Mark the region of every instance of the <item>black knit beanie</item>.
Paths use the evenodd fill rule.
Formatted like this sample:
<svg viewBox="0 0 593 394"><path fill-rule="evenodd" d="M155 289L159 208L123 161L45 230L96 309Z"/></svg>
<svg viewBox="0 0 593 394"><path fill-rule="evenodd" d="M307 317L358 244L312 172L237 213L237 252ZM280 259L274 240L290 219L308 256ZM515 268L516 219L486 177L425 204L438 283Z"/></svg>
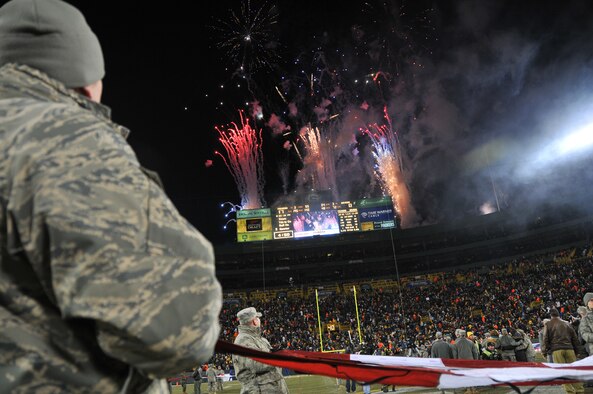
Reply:
<svg viewBox="0 0 593 394"><path fill-rule="evenodd" d="M104 78L104 61L99 41L88 25L82 13L74 7L60 0L11 0L0 8L0 65L11 63L23 64L42 71L71 88L88 86Z"/></svg>

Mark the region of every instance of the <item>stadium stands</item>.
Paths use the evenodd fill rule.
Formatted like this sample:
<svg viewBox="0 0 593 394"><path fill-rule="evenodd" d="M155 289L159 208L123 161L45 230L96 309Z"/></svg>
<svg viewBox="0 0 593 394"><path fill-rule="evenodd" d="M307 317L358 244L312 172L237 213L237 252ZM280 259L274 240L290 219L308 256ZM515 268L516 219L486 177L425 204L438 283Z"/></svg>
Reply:
<svg viewBox="0 0 593 394"><path fill-rule="evenodd" d="M315 289L318 295L324 351L347 349L359 343L355 303L352 288L356 286L362 340L368 353L425 356L437 330L454 337L455 328L465 328L480 338L492 330L522 328L536 342L542 319L548 316L550 307L557 307L566 319L574 315L584 293L592 290L593 276L592 217L568 212L558 212L518 224L511 212L502 212L469 220L462 224L438 225L406 230L382 231L305 240L273 241L217 247L217 273L226 291L221 320L223 340L233 341L237 326L235 315L244 306L254 306L263 312L262 323L264 335L276 349L320 350ZM229 369L231 360L228 355L216 354L212 361Z"/></svg>
<svg viewBox="0 0 593 394"><path fill-rule="evenodd" d="M510 210L489 215L470 218L462 222L428 226L402 230L389 230L344 234L303 240L271 241L231 244L216 247L217 275L225 289L262 289L288 286L291 278L293 285L347 281L361 278L378 279L395 275L435 272L473 265L490 265L539 254L548 253L587 243L593 233L593 218L571 210L556 210L553 214L537 216L519 223L516 214Z"/></svg>

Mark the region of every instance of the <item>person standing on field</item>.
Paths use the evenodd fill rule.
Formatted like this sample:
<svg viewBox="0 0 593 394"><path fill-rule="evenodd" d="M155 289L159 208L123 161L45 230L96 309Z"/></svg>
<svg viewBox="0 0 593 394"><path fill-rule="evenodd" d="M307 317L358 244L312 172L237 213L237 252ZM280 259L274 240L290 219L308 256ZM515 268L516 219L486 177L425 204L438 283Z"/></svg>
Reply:
<svg viewBox="0 0 593 394"><path fill-rule="evenodd" d="M233 355L233 363L235 367L237 379L241 382L242 387L241 394L257 394L261 393L272 394L288 394L288 388L281 372L281 369L255 361L247 357ZM266 352L270 352L271 346L267 340L261 336L261 324L260 317L263 315L253 307L248 307L238 312L237 316L239 323L239 333L234 342L237 345L247 347Z"/></svg>
<svg viewBox="0 0 593 394"><path fill-rule="evenodd" d="M105 70L101 45L80 11L62 0L10 0L0 7L0 256L0 391L4 393L169 393L165 378L210 359L220 332L219 315L222 303L221 287L215 275L213 248L209 241L182 216L165 193L157 175L142 167L127 140L129 130L111 120L110 109L101 103Z"/></svg>

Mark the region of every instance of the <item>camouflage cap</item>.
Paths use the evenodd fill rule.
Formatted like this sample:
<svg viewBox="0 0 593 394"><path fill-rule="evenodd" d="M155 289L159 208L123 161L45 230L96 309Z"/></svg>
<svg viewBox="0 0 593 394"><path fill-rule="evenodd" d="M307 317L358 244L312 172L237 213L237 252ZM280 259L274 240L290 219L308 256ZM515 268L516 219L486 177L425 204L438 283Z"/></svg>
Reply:
<svg viewBox="0 0 593 394"><path fill-rule="evenodd" d="M60 0L12 0L0 7L0 65L15 63L26 65L41 71L61 82L69 88L76 88L88 86L102 79L105 73L103 56L99 41L88 25L82 13L71 5Z"/></svg>
<svg viewBox="0 0 593 394"><path fill-rule="evenodd" d="M243 309L237 313L237 317L240 323L240 324L245 325L252 321L255 317L261 317L262 315L261 313L256 311L257 310L253 307L250 307Z"/></svg>
<svg viewBox="0 0 593 394"><path fill-rule="evenodd" d="M591 292L589 292L584 295L583 300L585 306L588 306L588 302L592 299L593 299L593 293Z"/></svg>

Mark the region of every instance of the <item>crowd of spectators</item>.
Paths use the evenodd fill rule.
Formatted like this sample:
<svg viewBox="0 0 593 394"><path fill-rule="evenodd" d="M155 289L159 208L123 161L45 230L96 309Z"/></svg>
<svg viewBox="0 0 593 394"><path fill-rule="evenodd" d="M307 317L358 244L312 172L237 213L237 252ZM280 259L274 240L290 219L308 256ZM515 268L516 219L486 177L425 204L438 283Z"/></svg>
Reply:
<svg viewBox="0 0 593 394"><path fill-rule="evenodd" d="M584 294L593 288L593 262L589 247L557 254L554 263L549 256L542 256L490 267L477 267L440 275L431 275L431 281L410 281L406 287L385 289L367 286L357 290L358 311L363 345L360 345L354 295L350 288L344 288L339 292L325 292L319 299L319 309L323 330L323 351L362 349L370 354L416 356L430 356L430 347L438 332L454 341L457 339L456 330L461 329L470 333L479 344L503 330L517 335L517 329L533 342L537 342L543 319L549 317L551 309L556 308L564 320L570 321L575 319ZM321 350L315 293L309 296L254 300L235 300L224 304L220 317L222 329L221 339L232 342L237 334L236 312L247 306L253 306L263 313L262 322L263 335L275 349L317 351ZM215 354L212 361L227 370L231 367L229 355Z"/></svg>

